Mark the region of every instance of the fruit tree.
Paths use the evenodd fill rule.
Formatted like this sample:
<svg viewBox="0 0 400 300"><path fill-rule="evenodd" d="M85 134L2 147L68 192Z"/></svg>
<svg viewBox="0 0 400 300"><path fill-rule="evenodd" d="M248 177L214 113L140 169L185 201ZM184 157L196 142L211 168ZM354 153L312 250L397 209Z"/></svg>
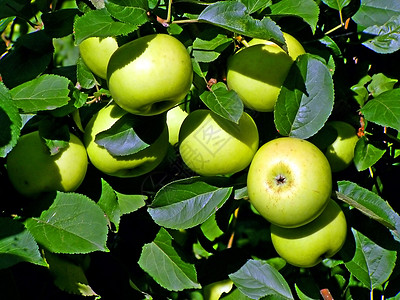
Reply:
<svg viewBox="0 0 400 300"><path fill-rule="evenodd" d="M400 176L400 6L396 0L34 0L1 0L0 6L0 299L191 299L196 300L289 299L400 299L400 207L397 186Z"/></svg>

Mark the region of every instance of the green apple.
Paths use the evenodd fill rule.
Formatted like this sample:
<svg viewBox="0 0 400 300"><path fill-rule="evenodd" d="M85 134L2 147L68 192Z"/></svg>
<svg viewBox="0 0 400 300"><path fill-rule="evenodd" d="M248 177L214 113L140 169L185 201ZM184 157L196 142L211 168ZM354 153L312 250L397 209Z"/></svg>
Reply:
<svg viewBox="0 0 400 300"><path fill-rule="evenodd" d="M232 280L228 279L223 280L219 281L206 285L204 288L203 291L204 300L219 300L223 293L228 293L232 290L233 284Z"/></svg>
<svg viewBox="0 0 400 300"><path fill-rule="evenodd" d="M272 223L284 227L298 227L310 222L318 216L326 206L332 193L332 176L329 162L323 153L314 144L302 139L290 137L282 137L270 141L260 147L253 159L250 166L247 179L247 184L249 200L256 210L266 219Z"/></svg>
<svg viewBox="0 0 400 300"><path fill-rule="evenodd" d="M179 152L185 164L192 170L200 175L209 176L233 174L247 168L259 146L259 138L257 126L251 116L244 112L237 124L226 119L207 109L199 109L190 113L186 118L181 126L179 138Z"/></svg>
<svg viewBox="0 0 400 300"><path fill-rule="evenodd" d="M152 115L159 114L168 110L183 100L189 91L192 83L193 75L192 65L190 56L184 45L178 39L166 34L154 34L142 37L123 45L113 53L108 65L107 78L110 92L115 102L130 113L142 115Z"/></svg>
<svg viewBox="0 0 400 300"><path fill-rule="evenodd" d="M99 37L90 37L82 41L79 45L80 55L82 59L89 69L96 75L106 80L107 74L107 69L108 63L112 54L116 51L118 47L118 43L114 37L107 37L103 38Z"/></svg>
<svg viewBox="0 0 400 300"><path fill-rule="evenodd" d="M177 106L167 111L166 120L168 128L169 134L169 143L173 146L174 146L178 143L179 139L179 132L182 124L184 120L188 115L189 114L180 107L181 106Z"/></svg>
<svg viewBox="0 0 400 300"><path fill-rule="evenodd" d="M342 247L346 240L347 228L347 224L345 216L339 205L334 200L330 200L327 206L320 216L313 221L303 226L296 228L284 228L271 224L271 239L274 247L278 254L290 264L295 266L307 268L315 266L325 258L329 258L336 254Z"/></svg>
<svg viewBox="0 0 400 300"><path fill-rule="evenodd" d="M142 175L151 171L159 165L166 155L169 144L168 141L168 130L166 126L159 138L152 144L148 147L134 154L123 156L114 156L108 152L106 148L99 145L94 141L97 134L108 129L124 115L128 113L113 102L100 110L93 116L85 127L84 138L84 142L90 161L97 169L106 174L117 177L133 177Z"/></svg>
<svg viewBox="0 0 400 300"><path fill-rule="evenodd" d="M295 60L299 55L307 53L303 47L299 41L291 35L285 32L282 32L287 46L287 51L290 57L294 60ZM258 44L267 44L274 45L279 47L277 44L271 41L255 38L254 38L248 42L249 46L255 45Z"/></svg>
<svg viewBox="0 0 400 300"><path fill-rule="evenodd" d="M38 131L34 131L20 137L16 146L9 153L6 160L8 176L15 189L20 193L28 197L37 197L41 192L60 191L69 192L74 191L80 186L86 174L88 162L87 154L84 146L78 137L70 132L70 141L68 146L55 155L51 155L44 141L40 136Z"/></svg>
<svg viewBox="0 0 400 300"><path fill-rule="evenodd" d="M257 44L240 50L228 59L227 70L227 83L228 87L236 92L242 100L245 106L251 109L262 112L270 112L274 110L274 107L283 83L286 78L293 63L292 58L281 48L276 45L264 44Z"/></svg>
<svg viewBox="0 0 400 300"><path fill-rule="evenodd" d="M354 151L358 138L356 130L353 126L346 122L342 121L331 121L326 123L326 126L332 127L337 133L337 137L333 143L326 148L325 154L331 166L332 172L337 172L341 171L345 169L352 163L354 156Z"/></svg>

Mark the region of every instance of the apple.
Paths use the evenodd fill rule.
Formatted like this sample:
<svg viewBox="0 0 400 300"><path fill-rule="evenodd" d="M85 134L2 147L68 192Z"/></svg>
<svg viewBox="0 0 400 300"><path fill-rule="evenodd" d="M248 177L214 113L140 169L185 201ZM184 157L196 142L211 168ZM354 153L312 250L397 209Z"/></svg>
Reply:
<svg viewBox="0 0 400 300"><path fill-rule="evenodd" d="M114 156L108 152L106 148L99 145L94 141L97 134L108 129L124 115L128 113L113 102L98 111L89 121L85 128L84 137L84 142L90 161L97 169L106 174L117 177L134 177L142 175L151 171L159 165L166 155L169 144L168 141L168 130L166 125L162 133L156 141L148 147L140 151L130 155L122 156Z"/></svg>
<svg viewBox="0 0 400 300"><path fill-rule="evenodd" d="M247 183L249 201L263 217L272 223L282 227L298 227L310 222L320 214L326 206L332 193L332 175L329 163L322 151L309 141L292 137L279 137L262 145L253 158L248 172Z"/></svg>
<svg viewBox="0 0 400 300"><path fill-rule="evenodd" d="M107 74L107 67L111 56L115 51L118 47L118 43L114 37L104 37L106 38L98 37L89 37L80 43L78 47L79 47L80 55L82 59L88 68L96 75L106 80Z"/></svg>
<svg viewBox="0 0 400 300"><path fill-rule="evenodd" d="M286 78L293 63L292 58L281 48L276 45L266 44L257 44L243 49L237 52L228 59L227 70L227 83L228 87L236 92L243 102L245 106L251 109L262 112L270 112L274 110L274 107L283 83Z"/></svg>
<svg viewBox="0 0 400 300"><path fill-rule="evenodd" d="M34 131L21 136L16 146L9 153L6 160L8 176L12 184L18 192L27 197L35 197L44 192L56 191L71 192L76 190L82 182L86 174L88 162L87 154L84 146L78 137L70 132L70 138L69 145L61 150L56 155L51 155L44 141L40 136L38 131Z"/></svg>
<svg viewBox="0 0 400 300"><path fill-rule="evenodd" d="M188 113L179 106L177 106L167 111L166 120L168 128L169 134L169 143L173 146L174 146L178 143L179 139L179 132L182 124L184 120L188 115Z"/></svg>
<svg viewBox="0 0 400 300"><path fill-rule="evenodd" d="M284 228L271 224L271 239L274 247L278 254L290 264L298 267L302 267L306 268L315 266L325 258L329 258L336 254L342 247L345 242L347 233L347 224L345 216L339 205L334 200L330 200L328 204L320 216L311 222L303 226L295 228Z"/></svg>
<svg viewBox="0 0 400 300"><path fill-rule="evenodd" d="M337 172L341 171L345 169L352 163L354 156L354 151L358 138L356 130L353 126L346 122L342 121L330 121L325 124L334 129L337 133L337 137L333 143L329 145L325 151L325 154L331 166L332 172Z"/></svg>
<svg viewBox="0 0 400 300"><path fill-rule="evenodd" d="M228 120L207 109L198 109L190 113L184 121L181 127L179 137L179 152L185 164L192 170L202 176L230 175L245 169L250 163L258 148L259 142L259 136L257 127L253 119L244 111L238 123L238 124Z"/></svg>
<svg viewBox="0 0 400 300"><path fill-rule="evenodd" d="M167 34L153 34L136 39L127 43L118 48L111 57L108 65L107 76L108 84L110 92L115 102L130 113L141 115L152 115L159 114L168 110L183 100L189 91L192 83L193 75L192 65L190 56L184 45L177 39Z"/></svg>
<svg viewBox="0 0 400 300"><path fill-rule="evenodd" d="M232 280L228 279L227 279L219 281L215 282L214 282L205 286L203 290L203 292L204 300L216 300L220 299L221 295L225 293L229 293L232 289L233 288L233 284Z"/></svg>
<svg viewBox="0 0 400 300"><path fill-rule="evenodd" d="M289 55L292 59L294 61L299 55L307 53L299 41L291 35L285 32L282 32L287 46L287 51ZM268 44L273 45L279 47L277 44L271 41L257 38L253 38L253 39L249 41L248 45L250 46L260 44Z"/></svg>

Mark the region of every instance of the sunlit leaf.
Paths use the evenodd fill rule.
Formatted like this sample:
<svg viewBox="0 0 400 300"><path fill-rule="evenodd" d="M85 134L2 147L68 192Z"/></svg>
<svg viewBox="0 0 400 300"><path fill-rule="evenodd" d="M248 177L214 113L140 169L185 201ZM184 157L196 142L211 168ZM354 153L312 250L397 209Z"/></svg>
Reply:
<svg viewBox="0 0 400 300"><path fill-rule="evenodd" d="M368 141L365 137L361 137L357 142L354 152L354 157L353 161L358 171L362 171L367 169L372 166L378 161L379 161L386 151L385 149L381 149L370 143Z"/></svg>
<svg viewBox="0 0 400 300"><path fill-rule="evenodd" d="M183 261L172 244L173 240L170 234L165 229L161 228L153 242L143 245L142 252L138 262L141 268L145 271L157 282L163 287L172 291L179 291L184 289L201 288L200 284L197 281L197 275L194 265Z"/></svg>
<svg viewBox="0 0 400 300"><path fill-rule="evenodd" d="M400 2L396 0L387 0L383 1L369 0L361 0L360 7L356 13L351 18L359 25L366 27L377 25L382 25L388 21L392 16L398 16L400 12Z"/></svg>
<svg viewBox="0 0 400 300"><path fill-rule="evenodd" d="M30 218L25 222L28 229L32 234L37 242L52 252L57 253L66 253L70 254L77 253L87 253L95 251L108 251L106 244L108 230L107 225L107 221L102 210L94 201L83 195L75 193L69 193L57 192L56 198L48 210L43 211L40 217L34 217Z"/></svg>
<svg viewBox="0 0 400 300"><path fill-rule="evenodd" d="M229 275L229 277L243 294L244 294L252 299L258 299L267 296L272 296L279 297L279 299L294 299L288 284L284 278L275 268L264 262L257 260L249 260L246 264L241 267L238 271Z"/></svg>

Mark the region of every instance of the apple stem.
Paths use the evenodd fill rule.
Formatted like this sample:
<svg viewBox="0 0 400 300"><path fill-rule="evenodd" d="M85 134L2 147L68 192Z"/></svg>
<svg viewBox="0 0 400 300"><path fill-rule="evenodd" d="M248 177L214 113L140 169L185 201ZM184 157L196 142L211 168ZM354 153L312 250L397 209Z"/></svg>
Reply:
<svg viewBox="0 0 400 300"><path fill-rule="evenodd" d="M327 289L321 289L320 292L321 295L324 300L334 300L334 299L331 294L329 290Z"/></svg>

